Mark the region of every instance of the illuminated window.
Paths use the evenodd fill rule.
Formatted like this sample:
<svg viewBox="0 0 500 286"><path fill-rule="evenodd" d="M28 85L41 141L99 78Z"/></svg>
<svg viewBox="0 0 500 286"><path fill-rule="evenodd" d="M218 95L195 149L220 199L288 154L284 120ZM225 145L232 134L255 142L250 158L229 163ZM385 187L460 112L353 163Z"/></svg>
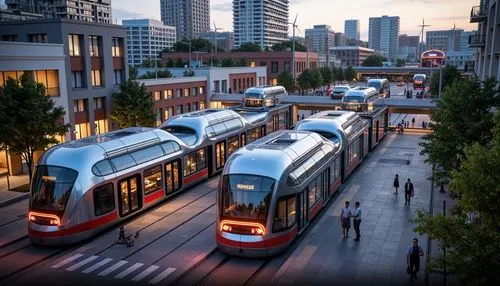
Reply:
<svg viewBox="0 0 500 286"><path fill-rule="evenodd" d="M68 35L69 41L69 50L70 56L81 56L80 45L80 36L75 34L70 34Z"/></svg>
<svg viewBox="0 0 500 286"><path fill-rule="evenodd" d="M87 111L87 100L85 99L81 99L77 100L74 100L73 103L73 108L75 113L78 112L83 112Z"/></svg>
<svg viewBox="0 0 500 286"><path fill-rule="evenodd" d="M101 70L92 70L92 86L102 86Z"/></svg>
<svg viewBox="0 0 500 286"><path fill-rule="evenodd" d="M85 122L87 123L77 124L75 124L75 138L78 139L84 138L90 136L90 129L89 122Z"/></svg>
<svg viewBox="0 0 500 286"><path fill-rule="evenodd" d="M89 52L91 57L99 57L99 41L97 36L89 36Z"/></svg>
<svg viewBox="0 0 500 286"><path fill-rule="evenodd" d="M105 119L101 119L103 120L98 120L94 121L95 131L95 133L96 135L106 133L108 132L107 124L107 120Z"/></svg>
<svg viewBox="0 0 500 286"><path fill-rule="evenodd" d="M179 172L180 161L174 161L176 162L166 163L165 167L166 187L167 195L173 193L171 192L177 191L180 187L180 170Z"/></svg>
<svg viewBox="0 0 500 286"><path fill-rule="evenodd" d="M185 156L184 157L184 165L185 167L184 172L184 176L188 176L190 175L206 168L206 154L205 149L200 149Z"/></svg>
<svg viewBox="0 0 500 286"><path fill-rule="evenodd" d="M37 71L34 71L35 79L36 82L41 83L44 85L46 94L48 96L59 96L59 90L58 71L56 70L41 70Z"/></svg>
<svg viewBox="0 0 500 286"><path fill-rule="evenodd" d="M199 94L201 95L205 93L205 87L204 86L200 86L199 89Z"/></svg>
<svg viewBox="0 0 500 286"><path fill-rule="evenodd" d="M183 95L184 97L188 97L189 95L189 90L190 89L187 88L183 89Z"/></svg>
<svg viewBox="0 0 500 286"><path fill-rule="evenodd" d="M255 141L261 137L260 130L261 129L257 127L257 128L252 129L248 131L248 143Z"/></svg>
<svg viewBox="0 0 500 286"><path fill-rule="evenodd" d="M206 108L205 106L205 102L204 101L200 101L199 104L199 109L202 110Z"/></svg>
<svg viewBox="0 0 500 286"><path fill-rule="evenodd" d="M164 94L162 95L164 95L164 99L170 99L172 98L173 90L164 90Z"/></svg>
<svg viewBox="0 0 500 286"><path fill-rule="evenodd" d="M239 148L239 136L233 136L228 139L228 157Z"/></svg>
<svg viewBox="0 0 500 286"><path fill-rule="evenodd" d="M277 232L285 230L295 225L296 221L296 199L295 195L287 198L280 198L278 201L276 210L275 215L273 227L273 232Z"/></svg>
<svg viewBox="0 0 500 286"><path fill-rule="evenodd" d="M147 195L152 193L162 188L162 166L160 165L153 168L148 169L144 171L144 194Z"/></svg>
<svg viewBox="0 0 500 286"><path fill-rule="evenodd" d="M161 99L161 92L159 91L155 91L154 94L154 101L160 101Z"/></svg>
<svg viewBox="0 0 500 286"><path fill-rule="evenodd" d="M120 38L117 38L113 37L112 40L112 56L115 57L121 57L122 55L121 49Z"/></svg>

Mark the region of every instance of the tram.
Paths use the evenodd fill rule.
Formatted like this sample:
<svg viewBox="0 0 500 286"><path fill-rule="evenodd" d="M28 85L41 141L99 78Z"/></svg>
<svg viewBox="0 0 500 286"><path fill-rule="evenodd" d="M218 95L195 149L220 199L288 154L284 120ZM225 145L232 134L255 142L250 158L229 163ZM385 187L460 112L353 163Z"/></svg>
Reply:
<svg viewBox="0 0 500 286"><path fill-rule="evenodd" d="M372 87L359 87L356 89L350 90L346 92L342 100L341 108L344 110L349 110L361 112L365 109L370 100L373 100L374 98L378 98L379 94L378 90Z"/></svg>
<svg viewBox="0 0 500 286"><path fill-rule="evenodd" d="M263 257L273 255L282 251L302 232L359 164L367 156L369 148L369 123L354 112L346 111L323 111L299 122L294 131L281 131L267 136L235 152L230 158L224 169L218 188L218 198L216 240L220 249L229 254L250 257Z"/></svg>
<svg viewBox="0 0 500 286"><path fill-rule="evenodd" d="M256 87L248 88L245 92L243 98L245 107L267 107L276 105L279 101L279 97L288 95L285 89L283 86L264 86L260 87Z"/></svg>
<svg viewBox="0 0 500 286"><path fill-rule="evenodd" d="M278 131L244 147L231 156L222 174L217 193L217 217L216 240L219 248L226 253L239 256L252 257L264 257L273 255L282 251L306 228L308 224L331 197L340 184L340 173L335 163L340 154L340 144L328 140L316 133L292 130L294 131Z"/></svg>
<svg viewBox="0 0 500 286"><path fill-rule="evenodd" d="M290 119L291 105L279 105L271 108L249 111L242 107L233 110L219 109L208 109L179 115L172 118L157 128L128 128L56 145L48 150L40 159L36 168L32 185L28 218L28 234L34 243L44 245L61 245L77 242L93 236L106 228L141 212L205 179L222 171L229 155L241 147L279 129L289 129L293 123Z"/></svg>

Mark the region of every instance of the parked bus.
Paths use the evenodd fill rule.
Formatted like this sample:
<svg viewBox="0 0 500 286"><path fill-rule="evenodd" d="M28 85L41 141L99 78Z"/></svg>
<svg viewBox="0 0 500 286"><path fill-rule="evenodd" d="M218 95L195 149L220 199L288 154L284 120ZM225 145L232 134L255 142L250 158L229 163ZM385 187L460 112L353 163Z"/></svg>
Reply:
<svg viewBox="0 0 500 286"><path fill-rule="evenodd" d="M388 80L386 79L369 79L367 85L369 86L367 87L372 87L376 89L382 97L390 98L390 84Z"/></svg>

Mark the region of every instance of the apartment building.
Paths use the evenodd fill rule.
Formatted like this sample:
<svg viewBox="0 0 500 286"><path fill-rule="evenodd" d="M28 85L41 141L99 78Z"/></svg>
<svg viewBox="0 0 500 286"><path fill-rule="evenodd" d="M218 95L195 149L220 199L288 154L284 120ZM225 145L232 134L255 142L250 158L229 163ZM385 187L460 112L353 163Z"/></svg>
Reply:
<svg viewBox="0 0 500 286"><path fill-rule="evenodd" d="M176 38L181 41L183 38L192 39L199 38L200 33L210 31L210 0L161 0L161 19L164 24L168 26L172 26L176 28Z"/></svg>
<svg viewBox="0 0 500 286"><path fill-rule="evenodd" d="M358 40L359 42L360 38L360 24L359 20L355 19L349 19L344 21L344 32L349 39Z"/></svg>
<svg viewBox="0 0 500 286"><path fill-rule="evenodd" d="M399 43L400 21L400 16L389 16L385 15L381 17L369 17L369 48L379 52L390 59L396 58L398 51Z"/></svg>
<svg viewBox="0 0 500 286"><path fill-rule="evenodd" d="M312 29L305 29L305 36L306 46L308 51L318 53L319 67L326 67L324 66L332 67L335 59L328 51L334 47L335 47L335 41L336 35L329 25L314 25Z"/></svg>

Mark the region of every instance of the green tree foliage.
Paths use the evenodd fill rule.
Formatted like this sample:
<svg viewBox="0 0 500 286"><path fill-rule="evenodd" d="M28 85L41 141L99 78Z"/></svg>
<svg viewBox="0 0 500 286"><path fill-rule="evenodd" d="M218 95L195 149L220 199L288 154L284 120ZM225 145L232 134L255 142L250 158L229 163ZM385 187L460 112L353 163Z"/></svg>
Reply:
<svg viewBox="0 0 500 286"><path fill-rule="evenodd" d="M335 76L336 80L340 81L344 81L345 79L344 72L342 68L343 67L340 67L336 69L336 74Z"/></svg>
<svg viewBox="0 0 500 286"><path fill-rule="evenodd" d="M454 81L459 80L461 79L461 75L457 68L455 66L447 65L443 67L442 74L442 92L447 87L451 85ZM433 73L431 80L430 86L430 90L434 95L438 95L439 91L439 81L440 73L441 72L437 71Z"/></svg>
<svg viewBox="0 0 500 286"><path fill-rule="evenodd" d="M312 69L311 87L314 89L320 88L323 85L324 81L321 71L318 69L314 69L313 71Z"/></svg>
<svg viewBox="0 0 500 286"><path fill-rule="evenodd" d="M186 77L191 77L195 75L195 72L192 70L186 70L183 72L183 76Z"/></svg>
<svg viewBox="0 0 500 286"><path fill-rule="evenodd" d="M242 43L239 48L231 50L233 51L237 51L244 52L242 51L249 52L258 52L262 51L262 50L259 44L248 42L244 43Z"/></svg>
<svg viewBox="0 0 500 286"><path fill-rule="evenodd" d="M157 70L157 72L151 71L146 72L146 73L138 78L139 79L144 79L163 78L168 78L173 77L172 73L168 70Z"/></svg>
<svg viewBox="0 0 500 286"><path fill-rule="evenodd" d="M224 58L223 60L222 58L221 65L223 67L234 67L236 64L234 60L232 59L234 58Z"/></svg>
<svg viewBox="0 0 500 286"><path fill-rule="evenodd" d="M176 62L175 63L175 67L184 67L185 63L181 58L178 58Z"/></svg>
<svg viewBox="0 0 500 286"><path fill-rule="evenodd" d="M293 41L291 40L287 41L286 41L274 44L271 48L271 50L275 52L286 51L292 51L293 49ZM295 41L295 51L300 52L307 52L307 48L299 42Z"/></svg>
<svg viewBox="0 0 500 286"><path fill-rule="evenodd" d="M287 71L283 71L278 75L277 80L278 85L280 85L284 87L287 91L287 92L291 92L295 91L295 82L291 73Z"/></svg>
<svg viewBox="0 0 500 286"><path fill-rule="evenodd" d="M297 81L299 86L302 91L307 90L313 88L312 85L313 80L312 79L313 75L311 70L307 69L306 69L298 76Z"/></svg>
<svg viewBox="0 0 500 286"><path fill-rule="evenodd" d="M449 181L452 171L457 169L460 165L463 147L470 145L475 141L483 145L488 143L492 136L491 131L493 126L491 108L495 107L499 107L500 98L499 98L495 80L490 79L482 83L477 79L472 80L464 79L466 80L456 81L444 90L442 97L436 101L437 107L431 111L431 120L436 123L429 125L434 132L423 136L421 144L423 151L427 156L429 162L438 167L434 175L438 181Z"/></svg>
<svg viewBox="0 0 500 286"><path fill-rule="evenodd" d="M369 56L362 62L362 66L383 66L384 58L384 57L377 55L374 54Z"/></svg>
<svg viewBox="0 0 500 286"><path fill-rule="evenodd" d="M497 111L494 138L486 145L476 142L469 146L464 148L460 167L452 171L452 179L449 185L452 193L457 199L457 207L452 215L445 216L439 215L433 217L422 211L417 212L416 221L420 225L416 228L421 234L426 233L433 239L437 239L441 246L447 249L446 261L441 254L432 261L431 267L442 268L446 266L448 271L459 278L464 285L500 285L500 279L500 219L500 175L500 115ZM475 218L471 220L466 214L473 214Z"/></svg>
<svg viewBox="0 0 500 286"><path fill-rule="evenodd" d="M166 64L166 68L167 67L171 68L175 66L175 64L173 60L171 59L173 58L168 58L168 60Z"/></svg>
<svg viewBox="0 0 500 286"><path fill-rule="evenodd" d="M396 61L395 66L398 67L405 67L406 65L406 61L405 59L401 59L400 58L396 59Z"/></svg>
<svg viewBox="0 0 500 286"><path fill-rule="evenodd" d="M322 85L327 85L333 82L333 75L332 70L328 67L323 67L318 70L321 72L321 73L323 81Z"/></svg>
<svg viewBox="0 0 500 286"><path fill-rule="evenodd" d="M147 127L151 127L155 124L156 115L154 111L154 103L151 95L147 90L144 84L140 84L136 81L129 79L120 85L120 93L113 94L113 105L114 109L110 117L117 123L119 128L133 127L138 126Z"/></svg>
<svg viewBox="0 0 500 286"><path fill-rule="evenodd" d="M343 73L344 76L346 81L352 82L356 77L356 72L353 67L349 65L345 70Z"/></svg>
<svg viewBox="0 0 500 286"><path fill-rule="evenodd" d="M134 66L129 66L129 78L132 79L137 79L138 75L138 71L136 67Z"/></svg>
<svg viewBox="0 0 500 286"><path fill-rule="evenodd" d="M6 81L5 87L0 87L0 144L8 148L9 152L21 155L27 164L29 179L31 180L33 173L33 165L34 161L33 156L35 151L42 151L51 145L59 143L56 139L56 135L64 135L71 126L63 124L63 120L65 112L63 107L55 107L54 101L49 97L45 95L45 89L43 84L37 83L26 75L22 75L18 81L10 78Z"/></svg>
<svg viewBox="0 0 500 286"><path fill-rule="evenodd" d="M249 66L248 60L244 58L241 58L241 60L240 58L236 64L237 66L244 67Z"/></svg>
<svg viewBox="0 0 500 286"><path fill-rule="evenodd" d="M214 48L213 44L208 40L206 39L199 38L191 40L191 52L195 51L202 52L209 52L213 50ZM186 53L190 51L189 46L190 41L186 38L184 38L180 41L175 43L174 44L171 51L169 52L184 52Z"/></svg>

